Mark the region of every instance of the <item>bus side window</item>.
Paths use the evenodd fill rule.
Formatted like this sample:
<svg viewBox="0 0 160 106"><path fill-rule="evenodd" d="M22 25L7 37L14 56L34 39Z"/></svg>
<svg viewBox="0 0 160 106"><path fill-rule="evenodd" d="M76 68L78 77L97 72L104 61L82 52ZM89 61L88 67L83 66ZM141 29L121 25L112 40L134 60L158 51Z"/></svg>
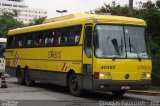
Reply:
<svg viewBox="0 0 160 106"><path fill-rule="evenodd" d="M26 39L27 43L26 41L26 47L32 47L33 40L32 42L33 38L31 37L33 37L31 33L26 35Z"/></svg>
<svg viewBox="0 0 160 106"><path fill-rule="evenodd" d="M53 33L53 46L57 46L58 44L58 35L57 30L54 30Z"/></svg>
<svg viewBox="0 0 160 106"><path fill-rule="evenodd" d="M38 33L36 32L34 33L33 34L33 47L38 47Z"/></svg>
<svg viewBox="0 0 160 106"><path fill-rule="evenodd" d="M54 39L53 36L54 38L53 33L54 35L53 31L54 30L47 30L49 31L45 31L45 46L53 46Z"/></svg>
<svg viewBox="0 0 160 106"><path fill-rule="evenodd" d="M79 43L81 33L82 27L83 26L77 25L79 26L74 26L70 28L70 34L68 40L68 45L78 45Z"/></svg>
<svg viewBox="0 0 160 106"><path fill-rule="evenodd" d="M48 46L48 38L45 38L45 46Z"/></svg>
<svg viewBox="0 0 160 106"><path fill-rule="evenodd" d="M49 45L52 46L53 46L54 42L54 35L55 33L52 29L49 33Z"/></svg>
<svg viewBox="0 0 160 106"><path fill-rule="evenodd" d="M92 56L92 26L86 26L85 30L85 34L84 47L85 52L87 56L87 57L91 58Z"/></svg>
<svg viewBox="0 0 160 106"><path fill-rule="evenodd" d="M27 42L27 46L31 46L31 40L28 40Z"/></svg>
<svg viewBox="0 0 160 106"><path fill-rule="evenodd" d="M67 42L69 34L69 28L64 28L61 33L60 45L67 45Z"/></svg>
<svg viewBox="0 0 160 106"><path fill-rule="evenodd" d="M66 45L67 43L67 37L66 36L62 36L60 40L60 45Z"/></svg>
<svg viewBox="0 0 160 106"><path fill-rule="evenodd" d="M15 35L13 38L11 37L12 42L11 47L15 47L16 39Z"/></svg>
<svg viewBox="0 0 160 106"><path fill-rule="evenodd" d="M75 44L78 44L80 39L80 36L76 35L78 36L75 36Z"/></svg>
<svg viewBox="0 0 160 106"><path fill-rule="evenodd" d="M22 47L23 36L22 35L18 35L17 39L16 40L16 47L18 48Z"/></svg>
<svg viewBox="0 0 160 106"><path fill-rule="evenodd" d="M58 38L58 45L60 45L61 40L61 36L59 37Z"/></svg>
<svg viewBox="0 0 160 106"><path fill-rule="evenodd" d="M22 41L18 41L18 47L22 47Z"/></svg>
<svg viewBox="0 0 160 106"><path fill-rule="evenodd" d="M42 39L39 39L38 43L40 47L41 45L42 47Z"/></svg>
<svg viewBox="0 0 160 106"><path fill-rule="evenodd" d="M13 37L12 36L8 36L7 39L7 48L12 48L13 47L12 43L13 41Z"/></svg>
<svg viewBox="0 0 160 106"><path fill-rule="evenodd" d="M38 32L37 38L36 39L37 45L38 47L42 47L43 45L43 32Z"/></svg>

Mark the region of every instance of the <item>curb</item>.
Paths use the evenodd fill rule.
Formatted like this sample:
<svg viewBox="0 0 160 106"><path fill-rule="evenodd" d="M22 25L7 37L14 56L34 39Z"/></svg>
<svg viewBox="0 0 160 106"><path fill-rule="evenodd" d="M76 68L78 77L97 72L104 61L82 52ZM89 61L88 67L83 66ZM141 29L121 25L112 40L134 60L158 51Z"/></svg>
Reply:
<svg viewBox="0 0 160 106"><path fill-rule="evenodd" d="M130 91L126 91L129 93L142 95L155 96L160 96L160 91L150 91L136 90L128 90Z"/></svg>

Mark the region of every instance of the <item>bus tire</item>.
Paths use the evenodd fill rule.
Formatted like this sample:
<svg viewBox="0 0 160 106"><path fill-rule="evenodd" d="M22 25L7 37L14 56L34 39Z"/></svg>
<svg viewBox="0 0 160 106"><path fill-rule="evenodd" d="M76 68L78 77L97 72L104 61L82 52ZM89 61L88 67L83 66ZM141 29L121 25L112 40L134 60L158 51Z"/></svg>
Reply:
<svg viewBox="0 0 160 106"><path fill-rule="evenodd" d="M24 79L24 73L20 67L17 67L17 76L18 84L22 85L25 84Z"/></svg>
<svg viewBox="0 0 160 106"><path fill-rule="evenodd" d="M27 86L31 86L34 85L35 81L31 79L30 73L29 72L29 68L25 68L25 83Z"/></svg>
<svg viewBox="0 0 160 106"><path fill-rule="evenodd" d="M112 94L115 96L120 97L124 95L126 91L124 90L120 90L122 91L112 91Z"/></svg>
<svg viewBox="0 0 160 106"><path fill-rule="evenodd" d="M69 89L71 94L75 96L80 96L81 94L81 90L78 86L78 81L77 77L75 73L73 73L70 75L69 82Z"/></svg>

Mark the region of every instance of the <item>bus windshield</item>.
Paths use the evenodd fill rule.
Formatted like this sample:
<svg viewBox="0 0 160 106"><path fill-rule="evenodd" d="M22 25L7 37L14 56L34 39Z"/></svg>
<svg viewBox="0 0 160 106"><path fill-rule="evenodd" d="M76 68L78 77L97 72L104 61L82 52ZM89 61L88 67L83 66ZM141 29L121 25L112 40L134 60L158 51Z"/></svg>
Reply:
<svg viewBox="0 0 160 106"><path fill-rule="evenodd" d="M149 54L148 54L146 42L145 35L145 28L143 27L130 26L112 25L98 25L96 26L97 36L97 40L95 48L95 53L96 57L103 58L149 58Z"/></svg>
<svg viewBox="0 0 160 106"><path fill-rule="evenodd" d="M0 42L0 57L4 57L4 55L6 44L5 42Z"/></svg>

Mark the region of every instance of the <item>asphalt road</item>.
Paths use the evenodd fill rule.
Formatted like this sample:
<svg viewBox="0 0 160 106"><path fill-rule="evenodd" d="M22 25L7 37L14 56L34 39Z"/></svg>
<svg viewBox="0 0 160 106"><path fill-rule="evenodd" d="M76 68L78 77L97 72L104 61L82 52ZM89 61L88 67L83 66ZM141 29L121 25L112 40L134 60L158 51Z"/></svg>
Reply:
<svg viewBox="0 0 160 106"><path fill-rule="evenodd" d="M112 93L98 92L94 93L85 91L83 96L81 97L75 97L70 94L69 91L64 88L66 87L63 87L55 85L50 84L38 83L33 87L29 87L22 85L18 85L17 80L16 78L6 78L6 80L8 88L0 88L0 106L145 106L143 105L150 106L159 106L160 104L160 97L158 96L149 96L133 94L126 93L123 97L116 97L111 94Z"/></svg>

